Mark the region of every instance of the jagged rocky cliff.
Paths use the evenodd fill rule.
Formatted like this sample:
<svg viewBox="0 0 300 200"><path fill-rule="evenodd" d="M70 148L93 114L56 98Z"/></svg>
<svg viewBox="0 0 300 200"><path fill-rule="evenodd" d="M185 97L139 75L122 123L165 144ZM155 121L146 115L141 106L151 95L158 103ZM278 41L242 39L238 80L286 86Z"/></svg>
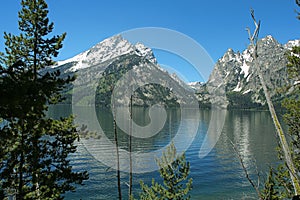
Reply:
<svg viewBox="0 0 300 200"><path fill-rule="evenodd" d="M230 108L251 108L265 106L266 103L262 87L261 86L257 71L254 65L252 53L253 53L253 46L247 46L249 47L242 52L235 52L231 49L228 49L224 56L218 60L207 82L196 89L196 92L200 101L204 105L208 105L212 98L210 94L208 86L213 86L223 88L227 98L224 103ZM279 89L293 81L288 78L286 66L287 64L286 54L289 49L296 45L300 44L299 40L289 41L287 44L283 45L277 42L272 36L268 36L258 41L257 49L259 66L263 74L267 87L274 102L279 103L286 94L279 93Z"/></svg>

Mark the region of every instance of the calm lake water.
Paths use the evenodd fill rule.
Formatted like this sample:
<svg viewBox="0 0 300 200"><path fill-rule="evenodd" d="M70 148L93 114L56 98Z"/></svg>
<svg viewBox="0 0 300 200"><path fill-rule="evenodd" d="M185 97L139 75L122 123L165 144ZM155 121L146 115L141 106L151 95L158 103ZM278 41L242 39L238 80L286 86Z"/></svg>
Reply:
<svg viewBox="0 0 300 200"><path fill-rule="evenodd" d="M190 177L193 178L193 189L190 194L192 199L257 199L254 189L250 185L246 178L243 170L240 165L238 157L231 145L231 141L237 145L238 151L242 157L249 172L254 181L257 181L256 170L256 166L261 175L265 177L268 171L268 166L278 164L277 154L275 150L277 143L274 127L269 113L265 111L227 111L225 123L220 137L217 143L210 153L203 158L199 159L199 151L207 131L210 122L211 112L207 110L200 110L200 120L192 123L198 123L199 127L195 137L186 152L186 159L190 162L191 168ZM85 181L85 186L78 186L76 193L66 193L66 199L117 199L116 171L115 171L93 157L82 142L78 142L78 152L70 157L76 170L88 170L91 179ZM164 127L158 134L150 138L132 140L133 145L132 152L149 152L160 148L168 144L175 136L179 128L181 119L181 114L179 109L171 109L166 111L168 116ZM105 109L97 109L97 119L107 138L113 141L113 132L112 113ZM158 171L139 174L134 174L134 192L136 199L140 190L140 180L150 184L152 179L161 180ZM134 108L133 115L133 119L142 126L146 125L150 122L147 110L140 108ZM57 106L50 108L48 115L54 117L66 116L72 112L71 106ZM128 174L122 171L122 188L123 196L127 198L128 186ZM118 129L120 144L123 149L127 150L128 135ZM104 145L97 145L97 151L105 153L107 147ZM193 119L193 114L196 115L194 110L189 117ZM182 125L187 128L191 125L187 123ZM89 113L88 108L85 113L88 118Z"/></svg>

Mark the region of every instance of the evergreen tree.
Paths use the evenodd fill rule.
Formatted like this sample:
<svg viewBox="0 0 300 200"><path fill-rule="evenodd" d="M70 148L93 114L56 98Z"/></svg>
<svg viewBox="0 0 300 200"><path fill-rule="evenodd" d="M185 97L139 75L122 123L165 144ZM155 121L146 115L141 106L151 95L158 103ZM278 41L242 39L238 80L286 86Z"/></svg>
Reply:
<svg viewBox="0 0 300 200"><path fill-rule="evenodd" d="M290 137L290 148L292 152L292 157L294 165L296 169L296 173L294 175L300 184L300 176L299 178L300 170L300 97L300 52L300 46L296 46L289 52L287 57L289 62L287 66L289 77L292 80L293 84L289 85L286 89L289 93L289 98L286 98L283 103L283 107L286 109L286 113L284 115L284 120L288 127L288 133ZM294 196L292 189L292 184L290 180L287 176L289 169L284 165L279 167L277 178L280 186L282 186L286 191L280 196L285 196L290 197ZM279 157L282 158L280 150L279 152Z"/></svg>
<svg viewBox="0 0 300 200"><path fill-rule="evenodd" d="M51 73L42 72L44 68L54 64L52 59L58 55L58 51L62 46L62 42L66 34L59 35L48 38L54 27L53 23L49 23L47 3L43 0L21 0L22 9L19 13L19 28L21 33L17 36L6 33L4 35L6 48L6 52L1 57L1 61L5 67L0 67L0 91L2 96L0 100L0 117L4 120L0 129L0 188L7 189L15 189L17 194L17 199L63 199L62 193L75 190L75 184L80 184L89 177L87 172L75 172L72 167L68 156L76 151L76 147L74 143L79 137L78 132L73 124L73 118L72 116L58 120L47 118L45 114L49 104L55 104L63 100L60 94L67 84L74 80L74 77L69 77L65 79L60 78L60 72L56 71Z"/></svg>
<svg viewBox="0 0 300 200"><path fill-rule="evenodd" d="M262 199L265 200L279 200L279 194L277 186L277 183L274 177L274 173L272 167L269 172L269 174L266 183L264 184L264 188L261 193L262 195Z"/></svg>
<svg viewBox="0 0 300 200"><path fill-rule="evenodd" d="M174 145L175 144L171 144L163 154L161 159L157 160L158 165L160 168L159 172L163 180L163 184L161 184L152 179L152 184L150 187L141 182L141 187L143 192L141 193L140 198L143 200L177 200L190 199L189 192L192 188L192 178L186 180L189 174L190 170L190 165L185 158L185 154L179 155L181 156L176 155L176 149Z"/></svg>
<svg viewBox="0 0 300 200"><path fill-rule="evenodd" d="M287 113L283 116L285 121L288 126L288 132L291 137L291 144L293 152L293 159L298 172L300 172L300 56L300 46L297 46L292 49L291 53L288 57L289 62L288 67L288 72L291 80L293 80L293 84L289 87L289 90L291 90L291 97L286 99L285 100L283 104L286 109L287 109Z"/></svg>

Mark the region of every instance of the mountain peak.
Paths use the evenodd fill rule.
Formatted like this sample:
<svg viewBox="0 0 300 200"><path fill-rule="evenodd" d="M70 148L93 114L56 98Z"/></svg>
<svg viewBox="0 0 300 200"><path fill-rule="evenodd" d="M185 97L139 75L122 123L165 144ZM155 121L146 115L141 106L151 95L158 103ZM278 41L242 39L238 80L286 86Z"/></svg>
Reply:
<svg viewBox="0 0 300 200"><path fill-rule="evenodd" d="M90 52L94 50L96 51L103 50L113 50L117 49L119 53L123 53L122 50L126 52L129 48L131 50L133 49L133 45L128 41L124 39L121 35L116 35L109 38L107 38L94 46L89 50Z"/></svg>
<svg viewBox="0 0 300 200"><path fill-rule="evenodd" d="M300 40L293 40L284 45L280 44L273 36L269 35L257 41L257 50L258 58L257 63L254 62L253 53L254 49L252 45L249 45L241 54L230 49L227 50L221 59L219 59L206 85L211 85L216 88L220 88L224 87L226 92L227 99L233 109L236 106L245 106L249 107L261 105L262 107L266 103L265 98L261 90L261 86L259 80L257 67L259 67L265 79L266 84L270 92L270 95L275 101L280 100L281 96L279 97L276 89L282 87L291 81L290 80L287 75L286 68L287 60L285 54L287 49L292 47L290 46L300 45Z"/></svg>
<svg viewBox="0 0 300 200"><path fill-rule="evenodd" d="M272 35L268 35L265 37L261 39L264 40L276 41L276 40Z"/></svg>
<svg viewBox="0 0 300 200"><path fill-rule="evenodd" d="M295 46L300 46L300 40L298 39L294 40L290 40L284 45L284 49L285 48L289 50L293 49L291 48Z"/></svg>
<svg viewBox="0 0 300 200"><path fill-rule="evenodd" d="M139 42L135 45L136 50L136 54L142 56L147 57L148 60L153 63L157 63L157 61L152 51L149 47L147 47L143 44Z"/></svg>
<svg viewBox="0 0 300 200"><path fill-rule="evenodd" d="M140 43L138 43L135 45L131 44L128 40L124 39L121 35L116 35L102 41L83 53L79 54L74 57L67 60L58 62L57 66L63 65L72 62L76 62L76 64L69 70L74 71L98 64L115 58L127 54L135 54L139 56L145 57L147 59L151 62L156 63L156 60L151 49Z"/></svg>
<svg viewBox="0 0 300 200"><path fill-rule="evenodd" d="M273 36L269 35L267 35L267 36L261 39L260 40L258 44L258 45L262 45L266 47L267 48L272 48L273 45L273 47L277 46L281 46L281 45Z"/></svg>
<svg viewBox="0 0 300 200"><path fill-rule="evenodd" d="M237 60L237 55L232 48L229 48L223 56L219 61L223 62L227 62L234 61L236 58Z"/></svg>

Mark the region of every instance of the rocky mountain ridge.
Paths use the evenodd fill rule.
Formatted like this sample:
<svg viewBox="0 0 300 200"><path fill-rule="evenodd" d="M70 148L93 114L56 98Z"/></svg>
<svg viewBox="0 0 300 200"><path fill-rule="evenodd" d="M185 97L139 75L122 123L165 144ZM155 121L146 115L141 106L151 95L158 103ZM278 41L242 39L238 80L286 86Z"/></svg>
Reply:
<svg viewBox="0 0 300 200"><path fill-rule="evenodd" d="M54 70L59 69L63 75L73 74L80 71L80 75L76 80L81 84L76 91L81 94L75 98L75 102L80 104L84 102L90 104L94 102L98 104L109 104L111 99L108 95L112 95L111 91L113 86L121 77L129 71L133 71L134 75L139 79L139 84L143 86L143 81L146 81L145 77L152 77L151 71L160 76L157 80L160 80L162 86L146 85L137 91L135 98L135 105L146 106L152 103L150 101L168 101L170 105L176 105L181 102L175 96L172 92L172 85L166 85L171 83L176 88L183 88L187 90L195 92L201 107L209 107L213 100L224 107L235 108L252 108L265 106L265 99L253 60L253 47L249 46L242 52L236 52L232 49L228 49L222 57L217 61L207 83L195 82L186 84L175 74L170 74L165 70L159 66L151 49L145 46L141 43L133 44L123 38L119 34L110 38L105 39L88 50L64 61L60 61L54 66L48 68L47 70ZM287 66L286 52L296 45L300 45L300 40L294 40L284 44L280 44L276 39L271 36L267 36L258 41L258 62L273 100L278 103L285 95L278 93L277 89L291 83L287 75L286 64ZM97 97L96 101L88 92L89 88L97 88ZM64 92L72 96L70 87ZM91 83L92 78L98 80L97 83Z"/></svg>
<svg viewBox="0 0 300 200"><path fill-rule="evenodd" d="M81 53L77 55L72 58L62 61L58 61L56 65L51 67L55 68L62 66L66 64L75 62L76 64L69 69L71 71L76 71L82 69L111 60L125 54L135 54L144 57L150 61L156 64L156 59L153 54L152 50L141 43L138 43L134 45L127 40L123 39L121 35L117 35L106 39L92 47L88 50Z"/></svg>
<svg viewBox="0 0 300 200"><path fill-rule="evenodd" d="M261 86L257 71L254 65L252 53L253 53L253 46L248 46L242 53L229 49L226 52L217 62L207 82L199 88L195 89L200 101L204 104L209 104L210 99L212 98L207 89L208 84L217 87L223 87L227 98L224 103L230 108L247 108L262 107L266 106L266 103L262 87ZM286 66L288 62L285 54L294 46L300 44L300 40L296 40L290 41L286 44L282 45L273 37L269 35L259 40L257 46L258 62L273 101L278 103L287 95L278 93L278 89L290 84L292 80L288 78Z"/></svg>

